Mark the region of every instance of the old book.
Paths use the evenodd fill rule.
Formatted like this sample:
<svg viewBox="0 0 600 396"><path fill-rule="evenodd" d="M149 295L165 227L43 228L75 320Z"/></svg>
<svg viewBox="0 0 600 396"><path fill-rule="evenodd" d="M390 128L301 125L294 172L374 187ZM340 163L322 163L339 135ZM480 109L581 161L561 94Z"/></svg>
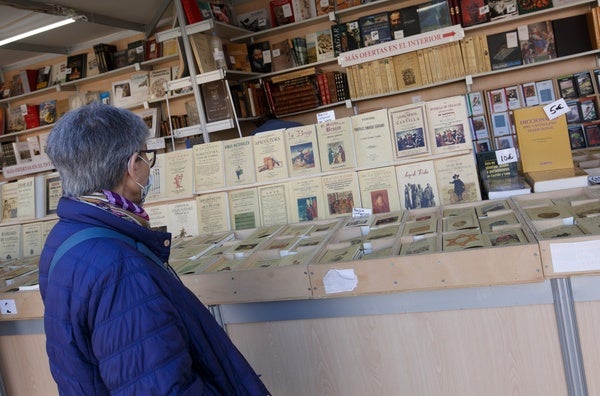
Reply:
<svg viewBox="0 0 600 396"><path fill-rule="evenodd" d="M441 204L438 190L438 186L435 169L433 161L429 160L404 165L396 166L396 172L397 182L400 199L401 208L405 210L432 207L436 206Z"/></svg>
<svg viewBox="0 0 600 396"><path fill-rule="evenodd" d="M288 182L288 219L290 223L294 223L324 219L326 215L325 201L323 197L323 192L320 178L304 178Z"/></svg>
<svg viewBox="0 0 600 396"><path fill-rule="evenodd" d="M229 209L227 192L221 192L199 195L196 199L196 203L198 215L197 220L200 234L220 232L226 231L230 229Z"/></svg>
<svg viewBox="0 0 600 396"><path fill-rule="evenodd" d="M56 120L56 108L57 100L47 100L42 102L38 105L39 107L39 125L46 125L53 124Z"/></svg>
<svg viewBox="0 0 600 396"><path fill-rule="evenodd" d="M268 226L288 223L287 192L286 184L272 184L270 185L258 187L258 192L260 207L260 212L262 217L261 221L264 226Z"/></svg>
<svg viewBox="0 0 600 396"><path fill-rule="evenodd" d="M429 254L438 251L437 244L437 237L433 236L429 237L416 239L410 242L403 242L400 249L399 255L403 256L407 255L424 254Z"/></svg>
<svg viewBox="0 0 600 396"><path fill-rule="evenodd" d="M267 29L271 27L271 23L270 19L269 12L266 8L259 8L246 13L238 14L237 17L239 24L239 26L253 32L259 31Z"/></svg>
<svg viewBox="0 0 600 396"><path fill-rule="evenodd" d="M490 13L490 19L494 20L506 18L518 14L517 0L488 0L488 4Z"/></svg>
<svg viewBox="0 0 600 396"><path fill-rule="evenodd" d="M271 20L273 27L285 25L295 22L292 3L292 0L270 0L269 4L270 10Z"/></svg>
<svg viewBox="0 0 600 396"><path fill-rule="evenodd" d="M467 110L464 96L454 96L426 102L426 108L428 123L428 129L432 143L432 153L435 154L467 149L471 148L471 137L469 132L469 120L467 114Z"/></svg>
<svg viewBox="0 0 600 396"><path fill-rule="evenodd" d="M272 61L271 56L270 45L269 41L260 41L248 45L248 54L250 62L252 72L261 73L268 73L272 71Z"/></svg>
<svg viewBox="0 0 600 396"><path fill-rule="evenodd" d="M295 66L292 56L292 49L287 38L285 40L271 44L272 70L275 71L280 71L289 69Z"/></svg>
<svg viewBox="0 0 600 396"><path fill-rule="evenodd" d="M410 104L388 109L389 123L393 144L393 149L394 159L399 160L411 156L429 153L429 141L427 121L425 114L425 104Z"/></svg>
<svg viewBox="0 0 600 396"><path fill-rule="evenodd" d="M169 204L161 204L159 205L155 205L147 206L145 209L149 216L150 220L150 227L154 230L165 232L169 231L168 230L168 226L170 214L169 211Z"/></svg>
<svg viewBox="0 0 600 396"><path fill-rule="evenodd" d="M196 193L225 187L225 175L223 159L223 141L216 141L196 145L192 147L194 162L194 170L195 174L200 176L195 178L195 191Z"/></svg>
<svg viewBox="0 0 600 396"><path fill-rule="evenodd" d="M258 192L256 188L245 188L247 189L236 190L228 192L229 210L231 225L231 230L239 230L255 228L261 226L260 206L259 203Z"/></svg>
<svg viewBox="0 0 600 396"><path fill-rule="evenodd" d="M229 70L245 71L250 72L251 68L248 53L248 49L246 43L234 43L230 42L223 45L226 56L227 65Z"/></svg>
<svg viewBox="0 0 600 396"><path fill-rule="evenodd" d="M373 214L387 213L393 211L397 211L401 209L398 191L398 187L395 168L391 166L381 168L362 170L358 172L358 178L359 182L361 199L363 208L371 208Z"/></svg>
<svg viewBox="0 0 600 396"><path fill-rule="evenodd" d="M36 215L36 177L26 177L20 179L16 182L17 194L17 218L21 220L35 219Z"/></svg>
<svg viewBox="0 0 600 396"><path fill-rule="evenodd" d="M361 245L357 244L346 247L326 250L325 254L320 258L319 263L331 263L344 262L356 260L360 259L362 254L361 249Z"/></svg>
<svg viewBox="0 0 600 396"><path fill-rule="evenodd" d="M7 126L6 130L8 133L21 131L25 129L25 123L24 116L22 108L19 106L17 107L10 107L7 111Z"/></svg>
<svg viewBox="0 0 600 396"><path fill-rule="evenodd" d="M566 117L562 115L551 120L546 115L542 106L536 106L527 108L517 109L513 113L523 172L527 173L532 171L568 168L573 166L572 157L567 130Z"/></svg>
<svg viewBox="0 0 600 396"><path fill-rule="evenodd" d="M487 22L489 21L489 7L486 0L464 0L460 2L459 8L460 6L461 23L463 27L466 27Z"/></svg>
<svg viewBox="0 0 600 396"><path fill-rule="evenodd" d="M577 90L578 96L580 97L592 95L596 92L595 91L592 81L591 73L588 71L578 72L573 74L573 76Z"/></svg>
<svg viewBox="0 0 600 396"><path fill-rule="evenodd" d="M126 79L112 82L112 91L113 105L117 107L127 107L135 105L135 100L132 94L131 79ZM71 104L71 110L78 107ZM79 94L75 98L80 99Z"/></svg>
<svg viewBox="0 0 600 396"><path fill-rule="evenodd" d="M442 246L443 251L456 251L468 249L487 247L489 246L489 241L485 239L479 230L465 230L452 233L443 234L442 239Z"/></svg>
<svg viewBox="0 0 600 396"><path fill-rule="evenodd" d="M189 149L184 149L166 153L165 158L165 172L166 184L165 197L174 198L187 196L191 196L194 191L194 164L193 151Z"/></svg>
<svg viewBox="0 0 600 396"><path fill-rule="evenodd" d="M288 164L289 177L315 174L321 173L321 164L318 147L317 134L315 124L296 127L286 129L283 133L285 137L286 153L286 157Z"/></svg>
<svg viewBox="0 0 600 396"><path fill-rule="evenodd" d="M256 173L256 180L260 182L280 180L288 177L288 166L286 158L286 148L284 135L282 129L264 132L254 136L253 140L254 154L254 158Z"/></svg>
<svg viewBox="0 0 600 396"><path fill-rule="evenodd" d="M42 232L41 226L41 222L37 222L33 223L27 223L22 225L21 229L22 235L21 234L22 248L22 257L28 257L39 256L41 253L43 245L41 232Z"/></svg>
<svg viewBox="0 0 600 396"><path fill-rule="evenodd" d="M563 169L556 169L532 171L525 173L525 178L532 187L534 192L540 192L588 186L588 174L580 168L571 166Z"/></svg>
<svg viewBox="0 0 600 396"><path fill-rule="evenodd" d="M215 62L213 57L212 50L210 43L210 36L203 33L196 33L189 36L190 42L198 70L199 73L205 73L216 70Z"/></svg>
<svg viewBox="0 0 600 396"><path fill-rule="evenodd" d="M188 200L170 204L168 205L169 213L168 231L172 233L174 237L185 238L183 237L197 236L199 233L198 212L196 202L196 200Z"/></svg>
<svg viewBox="0 0 600 396"><path fill-rule="evenodd" d="M207 122L214 122L227 119L232 116L230 102L225 81L221 80L217 80L202 84L201 87L202 95L204 104L205 114Z"/></svg>
<svg viewBox="0 0 600 396"><path fill-rule="evenodd" d="M164 98L167 93L167 89L168 83L171 79L171 68L162 68L149 71L149 94L148 96L149 100L154 100Z"/></svg>
<svg viewBox="0 0 600 396"><path fill-rule="evenodd" d="M26 141L18 141L12 143L15 159L17 164L21 164L26 163L32 161L31 152L29 148L29 143Z"/></svg>
<svg viewBox="0 0 600 396"><path fill-rule="evenodd" d="M549 80L536 81L535 84L538 94L539 104L547 104L555 101L555 97L554 88L552 80L548 79Z"/></svg>
<svg viewBox="0 0 600 396"><path fill-rule="evenodd" d="M162 199L167 197L167 178L166 161L167 153L160 153L155 155L156 156L155 165L151 169L150 173L153 179L153 182L146 198L146 202L152 202L157 200Z"/></svg>
<svg viewBox="0 0 600 396"><path fill-rule="evenodd" d="M316 124L317 131L319 150L321 161L321 167L323 172L354 168L356 164L352 127L350 117L339 119Z"/></svg>
<svg viewBox="0 0 600 396"><path fill-rule="evenodd" d="M6 222L8 221L17 219L18 213L18 203L19 199L18 192L18 185L16 181L14 182L8 182L1 185L2 209L2 222Z"/></svg>
<svg viewBox="0 0 600 396"><path fill-rule="evenodd" d="M436 159L434 161L434 165L437 177L437 182L439 194L439 204L446 205L463 202L473 202L481 200L481 196L477 170L473 156L469 154L451 157Z"/></svg>
<svg viewBox="0 0 600 396"><path fill-rule="evenodd" d="M21 257L21 248L22 244L21 239L21 224L13 224L15 225L0 226L0 258L4 260L9 260Z"/></svg>
<svg viewBox="0 0 600 396"><path fill-rule="evenodd" d="M254 164L253 141L253 136L238 138L224 141L223 146L224 165L226 186L230 187L239 186L256 182L256 173Z"/></svg>
<svg viewBox="0 0 600 396"><path fill-rule="evenodd" d="M358 167L376 166L390 163L394 161L390 136L390 129L387 109L382 109L350 117L354 136L354 141L356 149L356 157Z"/></svg>
<svg viewBox="0 0 600 396"><path fill-rule="evenodd" d="M511 30L509 31L491 34L487 36L487 41L492 70L497 70L517 66L522 64L522 57L519 45L517 30Z"/></svg>
<svg viewBox="0 0 600 396"><path fill-rule="evenodd" d="M308 60L308 63L318 62L334 58L334 53L332 33L330 29L327 29L309 33L306 36L306 44Z"/></svg>
<svg viewBox="0 0 600 396"><path fill-rule="evenodd" d="M416 51L412 51L404 54L393 56L392 59L398 89L412 88L423 85L418 55Z"/></svg>
<svg viewBox="0 0 600 396"><path fill-rule="evenodd" d="M54 172L44 176L44 211L46 216L48 215L55 214L57 209L58 203L62 195L62 183L58 172Z"/></svg>
<svg viewBox="0 0 600 396"><path fill-rule="evenodd" d="M139 104L144 102L148 100L149 92L149 78L147 72L138 73L132 74L130 78L131 84L131 94L133 103Z"/></svg>
<svg viewBox="0 0 600 396"><path fill-rule="evenodd" d="M356 172L346 172L321 177L321 181L327 210L326 215L327 218L332 218L351 215L354 207L361 207L360 191L358 183L358 178Z"/></svg>
<svg viewBox="0 0 600 396"><path fill-rule="evenodd" d="M418 6L417 13L419 20L420 32L423 33L436 30L445 27L451 26L451 22L449 4L447 1L427 3Z"/></svg>

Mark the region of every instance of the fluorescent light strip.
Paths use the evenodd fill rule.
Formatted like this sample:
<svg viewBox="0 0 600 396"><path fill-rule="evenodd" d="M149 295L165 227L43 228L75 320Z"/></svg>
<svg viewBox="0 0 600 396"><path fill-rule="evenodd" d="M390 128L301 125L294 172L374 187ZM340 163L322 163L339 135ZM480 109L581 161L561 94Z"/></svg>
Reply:
<svg viewBox="0 0 600 396"><path fill-rule="evenodd" d="M76 21L74 18L69 18L64 20L41 27L18 35L13 36L3 40L0 40L0 46L2 46L12 42L18 41L25 38L54 29L60 27L67 25Z"/></svg>

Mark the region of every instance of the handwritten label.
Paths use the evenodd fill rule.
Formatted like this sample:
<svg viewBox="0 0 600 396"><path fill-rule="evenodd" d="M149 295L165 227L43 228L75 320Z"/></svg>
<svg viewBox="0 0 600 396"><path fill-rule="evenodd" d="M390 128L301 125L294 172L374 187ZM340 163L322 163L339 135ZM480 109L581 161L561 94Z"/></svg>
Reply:
<svg viewBox="0 0 600 396"><path fill-rule="evenodd" d="M360 217L364 217L368 216L372 214L372 209L370 208L353 208L352 213L352 217L355 218Z"/></svg>
<svg viewBox="0 0 600 396"><path fill-rule="evenodd" d="M517 162L517 156L516 151L514 147L495 151L498 165L515 162Z"/></svg>
<svg viewBox="0 0 600 396"><path fill-rule="evenodd" d="M545 112L549 119L553 119L558 117L569 112L570 111L569 107L563 97L547 105L543 108Z"/></svg>
<svg viewBox="0 0 600 396"><path fill-rule="evenodd" d="M317 114L317 123L321 123L334 120L336 119L334 110L329 110L329 111L318 113Z"/></svg>

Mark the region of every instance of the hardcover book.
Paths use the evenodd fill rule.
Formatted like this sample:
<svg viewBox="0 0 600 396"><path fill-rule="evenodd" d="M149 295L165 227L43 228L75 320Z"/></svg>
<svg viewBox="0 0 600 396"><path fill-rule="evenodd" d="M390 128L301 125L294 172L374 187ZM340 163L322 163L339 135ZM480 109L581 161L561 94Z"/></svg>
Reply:
<svg viewBox="0 0 600 396"><path fill-rule="evenodd" d="M86 77L87 65L87 53L82 54L67 56L66 73L66 82L78 80Z"/></svg>
<svg viewBox="0 0 600 396"><path fill-rule="evenodd" d="M390 138L390 129L387 109L382 109L365 113L351 117L351 123L353 130L355 146L361 148L356 151L357 167L363 167L374 166L391 163L394 160Z"/></svg>
<svg viewBox="0 0 600 396"><path fill-rule="evenodd" d="M552 20L552 26L554 34L557 56L561 57L592 50L592 47L588 29L587 18L585 14L581 14L563 18Z"/></svg>
<svg viewBox="0 0 600 396"><path fill-rule="evenodd" d="M229 203L229 211L232 230L239 230L255 228L261 226L260 207L259 203L258 192L256 188L247 188L245 189L231 191L228 193Z"/></svg>
<svg viewBox="0 0 600 396"><path fill-rule="evenodd" d="M202 33L196 33L189 36L190 42L198 70L199 73L205 73L216 70L215 62L213 56L212 49L210 43L210 36Z"/></svg>
<svg viewBox="0 0 600 396"><path fill-rule="evenodd" d="M252 136L228 140L223 142L225 178L227 187L233 187L253 183L256 181L256 173L254 165L254 158Z"/></svg>
<svg viewBox="0 0 600 396"><path fill-rule="evenodd" d="M46 125L53 124L56 120L56 100L49 100L39 103L39 121L40 125Z"/></svg>
<svg viewBox="0 0 600 396"><path fill-rule="evenodd" d="M260 42L256 42L248 45L248 54L250 61L251 68L252 72L261 73L268 73L272 71L272 65L271 56L270 45L269 41L264 41Z"/></svg>
<svg viewBox="0 0 600 396"><path fill-rule="evenodd" d="M38 69L37 72L37 76L36 81L35 90L38 90L46 88L50 86L51 68L51 66L45 66L43 67Z"/></svg>
<svg viewBox="0 0 600 396"><path fill-rule="evenodd" d="M487 22L489 21L489 7L486 0L465 0L460 2L460 13L462 20L462 26L466 27Z"/></svg>
<svg viewBox="0 0 600 396"><path fill-rule="evenodd" d="M199 175L195 179L195 191L196 193L225 187L225 176L223 158L223 141L215 141L192 146L193 154L195 175Z"/></svg>
<svg viewBox="0 0 600 396"><path fill-rule="evenodd" d="M487 41L492 70L497 70L517 66L523 64L521 50L519 46L517 30L512 30L510 31L492 34L487 36Z"/></svg>
<svg viewBox="0 0 600 396"><path fill-rule="evenodd" d="M534 107L518 109L513 112L523 172L568 168L573 166L572 157L567 130L566 116L562 115L551 120L546 115L542 106L536 106Z"/></svg>
<svg viewBox="0 0 600 396"><path fill-rule="evenodd" d="M439 205L449 205L464 202L473 202L481 200L481 196L478 176L475 162L471 154L457 156L437 159L434 160L434 166L437 177L437 182L439 193Z"/></svg>
<svg viewBox="0 0 600 396"><path fill-rule="evenodd" d="M231 118L230 102L225 81L223 80L217 80L202 84L201 88L206 118L207 122L214 122Z"/></svg>
<svg viewBox="0 0 600 396"><path fill-rule="evenodd" d="M199 233L201 234L225 231L230 229L229 209L227 192L217 192L213 193L199 195L196 199L196 203L198 216L197 220Z"/></svg>
<svg viewBox="0 0 600 396"><path fill-rule="evenodd" d="M224 44L224 51L226 55L226 58L228 69L233 70L251 72L251 67L250 62L248 54L248 46L244 43L230 43L232 42Z"/></svg>
<svg viewBox="0 0 600 396"><path fill-rule="evenodd" d="M418 56L416 51L412 51L404 54L393 56L392 61L396 78L398 89L411 88L423 85L423 81Z"/></svg>
<svg viewBox="0 0 600 396"><path fill-rule="evenodd" d="M323 172L354 168L356 164L355 153L352 129L351 119L348 117L316 124L319 150L321 161L321 167Z"/></svg>
<svg viewBox="0 0 600 396"><path fill-rule="evenodd" d="M440 203L437 180L433 161L429 160L415 163L398 166L396 168L396 175L401 208L404 210L438 206Z"/></svg>
<svg viewBox="0 0 600 396"><path fill-rule="evenodd" d="M466 105L464 96L454 96L426 102L426 108L428 123L428 129L432 143L432 153L435 154L467 149L471 148L471 143Z"/></svg>
<svg viewBox="0 0 600 396"><path fill-rule="evenodd" d="M264 30L270 28L271 26L268 9L264 8L261 8L245 13L237 15L239 26L253 32Z"/></svg>
<svg viewBox="0 0 600 396"><path fill-rule="evenodd" d="M359 18L359 25L361 33L362 43L363 47L366 47L392 40L389 22L389 16L387 12L383 12L375 14L367 15Z"/></svg>
<svg viewBox="0 0 600 396"><path fill-rule="evenodd" d="M289 177L315 174L321 173L321 163L319 153L316 128L314 124L309 125L289 128L284 131L286 150L286 157L288 164Z"/></svg>
<svg viewBox="0 0 600 396"><path fill-rule="evenodd" d="M170 68L162 68L149 71L149 99L152 100L164 98L167 92L168 83L171 79L171 72Z"/></svg>
<svg viewBox="0 0 600 396"><path fill-rule="evenodd" d="M279 71L286 70L295 66L292 55L293 50L290 46L288 39L271 44L272 70L275 71ZM247 51L246 56L247 58Z"/></svg>
<svg viewBox="0 0 600 396"><path fill-rule="evenodd" d="M288 178L288 166L286 158L286 149L283 131L282 129L276 130L265 132L255 135L253 139L254 155L254 161L256 170L256 178L257 182L273 181Z"/></svg>
<svg viewBox="0 0 600 396"><path fill-rule="evenodd" d="M518 35L524 64L529 64L556 58L557 56L554 44L554 35L550 21L534 23L518 27ZM523 0L519 0L520 4L525 2Z"/></svg>
<svg viewBox="0 0 600 396"><path fill-rule="evenodd" d="M323 193L325 200L327 210L326 214L326 218L332 218L351 215L354 207L361 207L360 193L357 174L354 172L347 172L345 173L339 173L322 177L321 180L323 188Z"/></svg>
<svg viewBox="0 0 600 396"><path fill-rule="evenodd" d="M573 167L571 163L571 166L563 169L557 169L533 171L525 172L525 180L532 186L534 192L542 192L588 186L588 174L583 170L577 167Z"/></svg>
<svg viewBox="0 0 600 396"><path fill-rule="evenodd" d="M488 0L488 3L490 15L490 19L493 20L500 19L512 16L518 14L517 0Z"/></svg>
<svg viewBox="0 0 600 396"><path fill-rule="evenodd" d="M399 211L401 207L398 191L398 186L396 178L396 169L392 166L380 168L363 170L358 172L358 176L362 206L364 208L371 208L373 214L387 213L393 211Z"/></svg>
<svg viewBox="0 0 600 396"><path fill-rule="evenodd" d="M270 6L271 21L274 27L289 24L295 22L292 4L292 0L271 0L269 4Z"/></svg>

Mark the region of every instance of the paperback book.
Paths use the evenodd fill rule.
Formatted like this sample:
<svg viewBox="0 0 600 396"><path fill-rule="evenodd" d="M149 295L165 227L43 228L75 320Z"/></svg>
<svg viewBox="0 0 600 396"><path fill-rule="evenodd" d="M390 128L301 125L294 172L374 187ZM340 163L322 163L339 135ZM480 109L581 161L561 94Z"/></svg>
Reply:
<svg viewBox="0 0 600 396"><path fill-rule="evenodd" d="M289 177L317 174L321 173L321 163L319 153L316 128L314 124L310 125L288 128L284 131L286 150L286 158L288 163Z"/></svg>
<svg viewBox="0 0 600 396"><path fill-rule="evenodd" d="M337 170L350 169L356 167L356 162L351 120L349 117L339 119L316 124L319 150L321 161L321 167L323 172L327 172Z"/></svg>
<svg viewBox="0 0 600 396"><path fill-rule="evenodd" d="M351 117L351 123L353 130L355 146L361 148L356 152L357 160L357 167L363 167L376 166L393 162L392 146L390 140L390 129L387 109L382 109L358 115Z"/></svg>
<svg viewBox="0 0 600 396"><path fill-rule="evenodd" d="M393 211L397 211L401 209L395 168L391 166L379 168L363 170L358 172L359 185L363 208L371 208L373 214L387 213Z"/></svg>

